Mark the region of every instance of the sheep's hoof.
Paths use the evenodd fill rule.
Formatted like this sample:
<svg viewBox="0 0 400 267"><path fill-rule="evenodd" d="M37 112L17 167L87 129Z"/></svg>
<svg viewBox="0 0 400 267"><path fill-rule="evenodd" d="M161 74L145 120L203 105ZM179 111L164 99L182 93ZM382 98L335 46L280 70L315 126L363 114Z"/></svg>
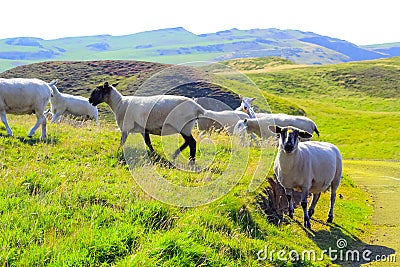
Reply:
<svg viewBox="0 0 400 267"><path fill-rule="evenodd" d="M195 159L189 159L188 165L192 167L193 166L195 166Z"/></svg>
<svg viewBox="0 0 400 267"><path fill-rule="evenodd" d="M333 215L329 215L327 221L327 223L332 223L333 221Z"/></svg>

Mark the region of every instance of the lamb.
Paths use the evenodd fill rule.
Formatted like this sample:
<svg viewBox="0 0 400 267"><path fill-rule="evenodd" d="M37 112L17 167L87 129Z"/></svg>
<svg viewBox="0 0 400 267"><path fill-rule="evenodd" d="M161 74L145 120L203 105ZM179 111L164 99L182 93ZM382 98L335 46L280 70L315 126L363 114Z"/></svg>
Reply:
<svg viewBox="0 0 400 267"><path fill-rule="evenodd" d="M6 117L6 113L15 114L35 114L37 118L37 123L29 130L28 136L32 137L39 126L42 126L41 140L46 137L46 120L44 113L46 107L49 101L52 91L51 87L52 83L49 84L39 79L32 79L18 78L6 79L0 78L0 113L1 119L6 128L8 135L12 136L13 134L11 129L8 124Z"/></svg>
<svg viewBox="0 0 400 267"><path fill-rule="evenodd" d="M185 141L173 154L174 160L184 148L189 147L190 151L189 164L195 164L196 148L196 141L192 135L192 130L198 117L206 112L202 107L193 100L189 98L181 96L166 95L144 96L124 96L116 90L117 83L110 86L106 81L103 86L98 86L91 94L88 102L95 106L103 102L107 103L112 110L115 116L117 124L122 134L121 139L121 146L124 145L129 133L142 133L145 143L151 152L154 152L149 134L160 135L170 135L180 133Z"/></svg>
<svg viewBox="0 0 400 267"><path fill-rule="evenodd" d="M264 113L262 116L252 119L239 120L235 126L234 132L238 133L242 133L246 131L250 133L254 133L261 137L266 138L270 137L271 133L268 128L268 125L275 124L281 127L292 126L311 133L316 132L319 137L319 132L316 125L314 121L304 116L296 116L284 114L274 114Z"/></svg>
<svg viewBox="0 0 400 267"><path fill-rule="evenodd" d="M306 138L311 138L312 134L294 127L282 127L275 125L271 125L267 128L272 132L280 135L278 151L274 164L274 171L278 180L284 188L289 202L289 215L292 219L294 210L292 196L293 190L302 192L301 203L304 214L304 226L311 229L310 219L314 212L315 207L319 199L321 192L326 192L330 186L331 191L330 204L330 208L327 222L332 223L334 214L333 214L336 197L336 193L341 180L342 170L342 157L337 147L331 143L310 141L308 142L299 142L299 137ZM309 210L307 212L307 198L310 192L313 196Z"/></svg>
<svg viewBox="0 0 400 267"><path fill-rule="evenodd" d="M98 111L97 107L93 106L89 103L88 99L81 96L76 96L59 92L58 88L56 87L57 81L53 81L51 85L53 91L53 95L50 99L51 107L51 112L53 115L51 122L52 123L56 122L59 117L64 114L70 114L76 116L83 116L84 118L88 117L96 121L96 124L99 124L98 117Z"/></svg>

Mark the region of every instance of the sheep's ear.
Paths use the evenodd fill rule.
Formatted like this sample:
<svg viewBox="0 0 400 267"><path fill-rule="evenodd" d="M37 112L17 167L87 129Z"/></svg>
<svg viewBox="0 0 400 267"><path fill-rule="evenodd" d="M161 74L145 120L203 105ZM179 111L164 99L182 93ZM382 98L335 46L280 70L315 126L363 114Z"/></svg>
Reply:
<svg viewBox="0 0 400 267"><path fill-rule="evenodd" d="M256 97L252 97L254 98L250 98L249 103L254 102L252 101L256 100Z"/></svg>
<svg viewBox="0 0 400 267"><path fill-rule="evenodd" d="M107 82L105 82L103 86L104 88L108 88L109 87L109 83Z"/></svg>
<svg viewBox="0 0 400 267"><path fill-rule="evenodd" d="M280 134L282 129L282 128L276 125L269 125L268 127L271 132L273 133Z"/></svg>
<svg viewBox="0 0 400 267"><path fill-rule="evenodd" d="M243 97L240 93L239 96L240 100L243 100Z"/></svg>
<svg viewBox="0 0 400 267"><path fill-rule="evenodd" d="M111 85L114 87L116 87L119 83L120 82L117 82Z"/></svg>
<svg viewBox="0 0 400 267"><path fill-rule="evenodd" d="M309 132L300 130L299 133L298 133L301 138L306 139L312 138L313 135L310 133Z"/></svg>

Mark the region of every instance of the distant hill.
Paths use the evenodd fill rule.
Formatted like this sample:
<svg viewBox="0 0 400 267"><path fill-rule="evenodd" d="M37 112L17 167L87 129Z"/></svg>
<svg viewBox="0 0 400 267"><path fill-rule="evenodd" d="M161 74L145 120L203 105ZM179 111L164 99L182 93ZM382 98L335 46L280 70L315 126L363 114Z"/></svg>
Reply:
<svg viewBox="0 0 400 267"><path fill-rule="evenodd" d="M145 81L148 82L150 77L171 66L166 64L139 61L117 60L106 60L104 61L57 61L36 63L17 67L6 71L0 75L4 78L20 77L33 78L39 78L49 82L55 79L59 81L57 86L62 92L77 95L88 97L95 87L105 81L114 82L119 81L117 88L122 94L127 95L139 94L140 95L151 95L155 94L154 92L142 90L138 94L137 90ZM240 104L240 100L238 95L228 89L216 84L196 79L196 73L188 67L182 67L182 75L192 77L193 82L187 83L173 88L163 93L175 95L182 95L191 98L200 98L204 97L211 98L221 101L233 109L237 108ZM229 107L223 106L224 107L209 106L203 101L201 105L208 109L219 110L227 109ZM110 109L100 109L101 115L109 117L110 113ZM159 83L156 88L163 87ZM173 79L179 79L178 74Z"/></svg>
<svg viewBox="0 0 400 267"><path fill-rule="evenodd" d="M179 27L144 32L122 36L100 35L63 38L52 40L44 40L39 38L29 37L8 38L0 40L0 72L17 66L40 61L79 60L139 60L168 63L181 63L191 61L220 61L238 58L276 56L287 59L300 64L318 64L335 63L382 58L400 55L400 43L389 46L380 45L360 47L346 41L310 32L304 32L296 30L262 29L241 30L235 29L206 34L197 35Z"/></svg>

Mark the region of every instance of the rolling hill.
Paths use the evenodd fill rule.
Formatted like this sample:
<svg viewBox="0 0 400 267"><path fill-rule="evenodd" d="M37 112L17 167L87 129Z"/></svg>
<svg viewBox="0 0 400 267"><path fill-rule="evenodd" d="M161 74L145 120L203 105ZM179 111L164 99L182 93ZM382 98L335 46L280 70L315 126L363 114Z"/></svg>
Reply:
<svg viewBox="0 0 400 267"><path fill-rule="evenodd" d="M237 58L275 56L282 57L301 64L317 64L334 63L382 58L398 55L399 45L395 44L383 47L375 46L360 47L346 41L310 32L304 32L296 30L262 29L241 30L235 29L206 34L197 35L179 27L151 31L122 36L115 36L107 35L72 37L50 40L31 37L19 37L0 40L0 72L16 66L40 61L79 60L141 60L168 63L179 63L191 61L217 61L228 60Z"/></svg>

